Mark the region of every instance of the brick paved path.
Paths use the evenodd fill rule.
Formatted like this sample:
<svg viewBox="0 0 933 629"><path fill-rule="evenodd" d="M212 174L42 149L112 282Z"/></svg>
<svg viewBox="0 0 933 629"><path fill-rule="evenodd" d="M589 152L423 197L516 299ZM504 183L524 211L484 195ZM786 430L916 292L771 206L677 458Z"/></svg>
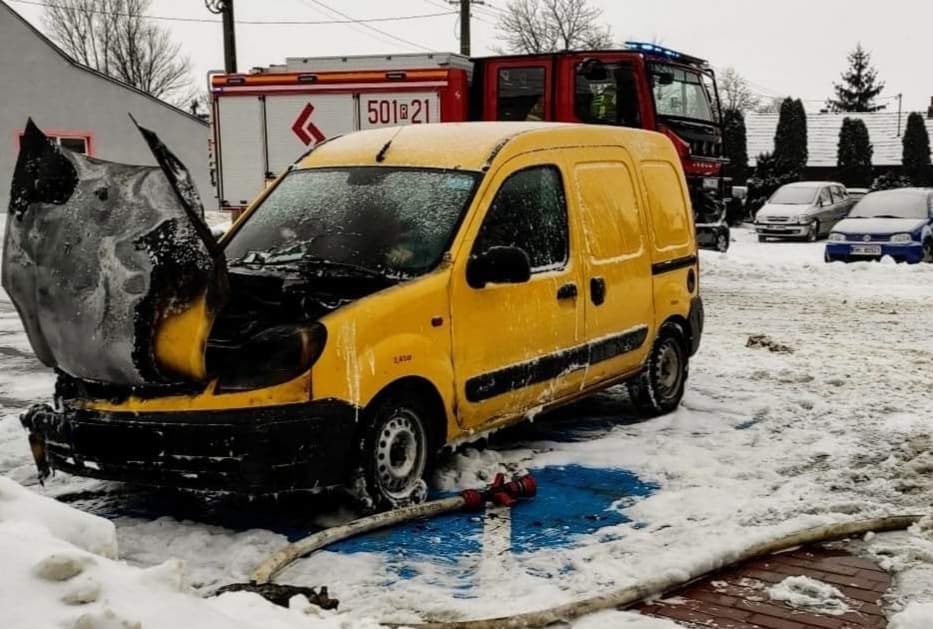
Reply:
<svg viewBox="0 0 933 629"><path fill-rule="evenodd" d="M724 629L845 629L882 628L887 625L879 600L892 583L889 575L873 563L838 550L811 547L751 561L694 584L662 601L634 608L642 613L671 619L686 627ZM845 595L845 602L852 611L842 615L833 616L794 609L779 601L771 601L766 589L790 576L807 576L835 586Z"/></svg>

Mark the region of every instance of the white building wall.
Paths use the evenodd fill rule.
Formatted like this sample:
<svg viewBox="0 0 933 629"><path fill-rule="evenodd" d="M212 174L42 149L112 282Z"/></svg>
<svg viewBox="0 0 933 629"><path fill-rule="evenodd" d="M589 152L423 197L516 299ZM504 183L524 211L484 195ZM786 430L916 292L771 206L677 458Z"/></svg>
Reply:
<svg viewBox="0 0 933 629"><path fill-rule="evenodd" d="M19 134L24 129L28 116L46 133L67 132L90 135L91 155L102 159L129 164L156 165L151 153L128 115L132 114L142 126L152 129L185 164L193 175L206 209L216 209L215 191L210 180L208 157L209 126L203 122L144 94L72 64L14 13L12 9L0 1L0 213L8 208L10 183L18 151Z"/></svg>

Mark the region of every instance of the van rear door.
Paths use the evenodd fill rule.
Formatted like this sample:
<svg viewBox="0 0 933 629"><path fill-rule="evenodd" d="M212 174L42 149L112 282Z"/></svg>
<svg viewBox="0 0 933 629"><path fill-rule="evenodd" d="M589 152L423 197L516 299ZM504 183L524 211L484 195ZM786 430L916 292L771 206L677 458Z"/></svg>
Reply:
<svg viewBox="0 0 933 629"><path fill-rule="evenodd" d="M575 161L573 168L576 213L580 219L584 243L583 292L586 337L589 347L589 365L584 384L590 386L639 368L648 352L653 315L650 243L646 231L645 207L637 186L638 179L627 151L617 147L587 148L586 161Z"/></svg>

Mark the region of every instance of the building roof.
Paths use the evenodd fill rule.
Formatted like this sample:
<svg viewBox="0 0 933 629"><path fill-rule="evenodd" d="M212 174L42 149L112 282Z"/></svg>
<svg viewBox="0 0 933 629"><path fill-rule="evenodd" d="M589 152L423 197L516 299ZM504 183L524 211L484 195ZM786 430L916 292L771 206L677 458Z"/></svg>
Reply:
<svg viewBox="0 0 933 629"><path fill-rule="evenodd" d="M839 134L843 120L847 117L862 119L868 130L870 139L874 149L872 162L876 166L900 166L902 158L902 136L907 124L908 111L900 115L900 137L898 133L898 112L884 112L871 113L807 113L809 167L836 167ZM779 114L748 113L745 118L750 164L755 166L757 155L774 150L774 138ZM924 117L929 135L933 138L933 120Z"/></svg>
<svg viewBox="0 0 933 629"><path fill-rule="evenodd" d="M14 18L18 20L35 35L68 63L78 69L88 73L152 100L176 112L202 124L207 125L206 121L188 112L131 85L88 66L80 63L70 56L4 1L0 0L0 7L7 10Z"/></svg>

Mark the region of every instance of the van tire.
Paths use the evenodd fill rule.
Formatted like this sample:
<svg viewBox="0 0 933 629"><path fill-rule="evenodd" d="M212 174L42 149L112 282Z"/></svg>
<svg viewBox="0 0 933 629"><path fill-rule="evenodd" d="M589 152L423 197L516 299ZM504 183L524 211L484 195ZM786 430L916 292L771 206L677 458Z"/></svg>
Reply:
<svg viewBox="0 0 933 629"><path fill-rule="evenodd" d="M929 238L924 241L922 248L922 262L927 263L933 263L933 238Z"/></svg>
<svg viewBox="0 0 933 629"><path fill-rule="evenodd" d="M674 411L679 405L684 393L688 372L688 356L683 329L678 324L669 322L664 324L661 328L642 371L638 377L628 382L629 395L638 412L647 416L658 416Z"/></svg>
<svg viewBox="0 0 933 629"><path fill-rule="evenodd" d="M427 480L432 471L435 455L427 405L414 396L393 393L375 402L374 406L366 411L366 428L360 443L360 465L366 492L376 510L386 510L423 502L427 496Z"/></svg>

